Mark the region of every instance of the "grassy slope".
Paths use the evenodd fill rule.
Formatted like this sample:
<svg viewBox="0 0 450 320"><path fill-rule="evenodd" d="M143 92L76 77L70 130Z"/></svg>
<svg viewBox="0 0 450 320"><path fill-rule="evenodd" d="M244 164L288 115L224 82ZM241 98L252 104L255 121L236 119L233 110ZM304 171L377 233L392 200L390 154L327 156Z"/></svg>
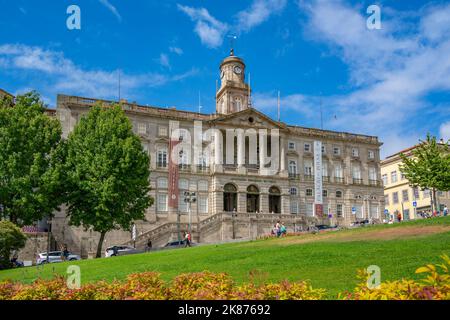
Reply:
<svg viewBox="0 0 450 320"><path fill-rule="evenodd" d="M288 244L295 238L260 240L251 242L204 246L193 248L163 251L112 258L80 261L75 263L81 267L82 283L98 280L124 279L130 273L149 271L159 271L163 279L168 280L181 273L208 270L216 272L227 272L238 282L249 281L249 271L258 270L263 280L278 281L283 279L294 280L309 279L314 287L326 288L332 297L340 291L353 289L357 282L355 271L373 264L380 266L381 270L382 280L390 280L402 278L420 278L414 272L416 268L425 264L439 262L439 255L446 253L450 256L450 232L392 240L358 241L338 242L339 237L392 228L404 228L410 226L450 225L450 217L422 220L394 225L386 225L334 232L335 238L321 239L324 235L309 235L300 237L316 237L313 242L298 244ZM66 262L42 267L31 267L0 272L0 280L13 279L28 283L39 277L48 278L54 273L64 274L68 265Z"/></svg>

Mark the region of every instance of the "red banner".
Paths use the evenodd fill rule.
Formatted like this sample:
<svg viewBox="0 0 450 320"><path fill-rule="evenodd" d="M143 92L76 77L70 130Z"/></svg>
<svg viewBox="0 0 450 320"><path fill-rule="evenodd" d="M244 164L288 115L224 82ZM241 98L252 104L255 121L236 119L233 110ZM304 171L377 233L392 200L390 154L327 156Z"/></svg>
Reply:
<svg viewBox="0 0 450 320"><path fill-rule="evenodd" d="M168 192L169 198L168 203L168 207L177 209L178 207L179 187L178 189L179 174L179 170L178 163L177 159L172 159L172 151L176 146L180 142L177 140L173 140L170 137L169 146L169 181Z"/></svg>
<svg viewBox="0 0 450 320"><path fill-rule="evenodd" d="M321 204L315 204L315 215L318 217L323 217L323 205Z"/></svg>

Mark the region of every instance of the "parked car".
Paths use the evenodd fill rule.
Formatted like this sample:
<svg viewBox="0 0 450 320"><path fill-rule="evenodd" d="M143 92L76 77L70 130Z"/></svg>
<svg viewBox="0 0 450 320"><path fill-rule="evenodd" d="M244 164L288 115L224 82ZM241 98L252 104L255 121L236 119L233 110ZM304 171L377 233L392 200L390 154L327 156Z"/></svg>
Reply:
<svg viewBox="0 0 450 320"><path fill-rule="evenodd" d="M120 245L115 245L117 246L112 246L108 247L105 251L105 257L110 257L114 256L130 254L134 253L138 253L138 252L134 247L130 246ZM114 249L114 248L116 248L116 254Z"/></svg>
<svg viewBox="0 0 450 320"><path fill-rule="evenodd" d="M61 251L50 251L48 257L48 262L47 259L47 252L41 253L38 254L36 262L37 265L48 263L54 263L63 262L61 255ZM76 255L69 252L69 254L67 260L70 261L80 260L82 258L78 255Z"/></svg>
<svg viewBox="0 0 450 320"><path fill-rule="evenodd" d="M323 225L316 225L316 228L319 230L333 229L337 228L337 226Z"/></svg>
<svg viewBox="0 0 450 320"><path fill-rule="evenodd" d="M185 241L183 240L177 241L179 240L174 240L176 241L171 241L167 243L164 247L167 248L175 248L184 247L185 245ZM191 246L196 246L196 244L192 242L191 241Z"/></svg>

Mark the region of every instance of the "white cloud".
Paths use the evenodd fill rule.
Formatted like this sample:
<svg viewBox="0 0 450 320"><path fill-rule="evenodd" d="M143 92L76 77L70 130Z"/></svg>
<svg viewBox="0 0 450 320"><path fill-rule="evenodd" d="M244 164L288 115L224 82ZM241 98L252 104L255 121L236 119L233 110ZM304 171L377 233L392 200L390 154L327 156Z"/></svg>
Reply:
<svg viewBox="0 0 450 320"><path fill-rule="evenodd" d="M169 47L169 51L178 55L183 55L183 53L184 53L182 49L178 47Z"/></svg>
<svg viewBox="0 0 450 320"><path fill-rule="evenodd" d="M161 53L159 58L158 61L160 65L164 67L169 68L171 67L168 55L164 53Z"/></svg>
<svg viewBox="0 0 450 320"><path fill-rule="evenodd" d="M268 20L271 15L276 14L283 10L286 5L287 1L285 0L255 0L250 7L238 13L237 16L238 23L237 24L237 30L238 32L242 31L246 32L255 27Z"/></svg>
<svg viewBox="0 0 450 320"><path fill-rule="evenodd" d="M114 14L119 21L120 23L122 20L122 18L115 6L114 6L107 0L99 0L99 2L103 5L110 11Z"/></svg>
<svg viewBox="0 0 450 320"><path fill-rule="evenodd" d="M200 38L202 43L211 48L216 48L222 45L223 41L224 34L228 31L229 28L227 24L221 22L212 16L210 14L207 9L203 8L194 8L178 4L177 6L179 10L180 10L186 14L190 17L192 21L196 22L194 30Z"/></svg>
<svg viewBox="0 0 450 320"><path fill-rule="evenodd" d="M444 139L444 141L446 141L450 140L450 121L449 121L445 123L443 123L440 127L440 138Z"/></svg>
<svg viewBox="0 0 450 320"><path fill-rule="evenodd" d="M42 91L41 87L47 84L45 95L49 96L61 93L91 96L98 98L112 98L117 96L117 91L119 70L113 70L109 71L101 70L88 70L76 65L70 60L64 57L63 53L20 44L6 44L0 46L0 68L7 70L20 71L20 73L26 76L31 83L35 77L35 84L29 83L28 86L34 86ZM155 73L131 74L121 72L121 87L124 95L130 95L135 91L141 88L149 88L161 86L170 82L182 80L197 73L197 70L194 68L184 73L173 75ZM44 82L42 75L45 75Z"/></svg>
<svg viewBox="0 0 450 320"><path fill-rule="evenodd" d="M450 90L450 37L448 20L450 16L450 5L429 7L422 11L422 16L415 16L413 27L408 31L402 30L404 22L411 28L411 21L406 21L409 17L405 15L392 16L388 14L390 10L382 8L382 30L370 30L366 28L365 8L354 8L339 1L318 1L299 1L300 10L305 13L307 18L304 30L305 37L311 40L327 44L332 52L338 56L347 64L350 75L351 92L345 94L324 98L324 107L339 116L332 124L333 129L377 135L384 141L383 154L393 153L394 148L403 148L415 143L417 139L426 135L427 127L412 129L409 125L412 117L423 112L429 105L426 99L427 94ZM307 101L315 97L305 97Z"/></svg>

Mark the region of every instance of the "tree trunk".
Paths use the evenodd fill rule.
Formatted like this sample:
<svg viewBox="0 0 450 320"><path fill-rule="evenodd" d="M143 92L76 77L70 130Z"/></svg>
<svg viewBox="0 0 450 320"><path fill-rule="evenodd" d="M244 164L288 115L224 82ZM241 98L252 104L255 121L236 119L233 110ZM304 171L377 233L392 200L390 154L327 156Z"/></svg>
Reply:
<svg viewBox="0 0 450 320"><path fill-rule="evenodd" d="M433 187L432 192L433 198L432 196L433 201L434 211L438 212L436 211L438 211L437 200L436 193L436 189L434 188Z"/></svg>
<svg viewBox="0 0 450 320"><path fill-rule="evenodd" d="M106 233L107 232L101 232L99 242L97 248L96 258L101 258L102 247Z"/></svg>

